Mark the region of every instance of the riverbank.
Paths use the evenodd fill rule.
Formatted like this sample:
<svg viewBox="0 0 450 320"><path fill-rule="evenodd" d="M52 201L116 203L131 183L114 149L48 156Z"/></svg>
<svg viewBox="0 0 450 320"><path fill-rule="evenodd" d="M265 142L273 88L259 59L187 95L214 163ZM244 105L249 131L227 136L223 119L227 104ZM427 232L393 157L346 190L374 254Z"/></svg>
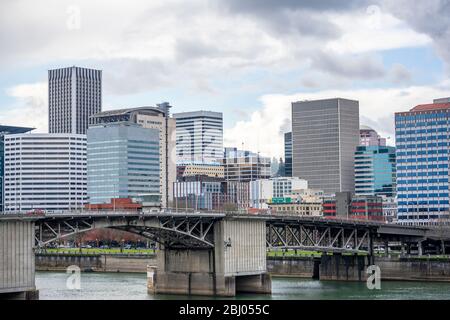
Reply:
<svg viewBox="0 0 450 320"><path fill-rule="evenodd" d="M283 256L267 256L267 271L274 276L304 278L308 279L364 281L367 276L364 268L368 265L361 262L365 257L354 258L342 256L339 266L328 257L327 259L315 255L311 256ZM78 265L83 272L102 272L145 273L148 265L156 265L156 255L152 254L88 254L66 253L37 253L36 258L36 271L65 271L70 265ZM383 257L377 256L374 264L380 267L382 280L401 281L423 281L450 282L450 259L446 259L430 257Z"/></svg>

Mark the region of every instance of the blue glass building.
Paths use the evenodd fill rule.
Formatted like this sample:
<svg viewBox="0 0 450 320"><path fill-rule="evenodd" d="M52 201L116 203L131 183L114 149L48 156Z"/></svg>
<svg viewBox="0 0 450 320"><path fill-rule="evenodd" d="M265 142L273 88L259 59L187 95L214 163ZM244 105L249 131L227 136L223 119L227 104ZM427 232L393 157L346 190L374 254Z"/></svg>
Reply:
<svg viewBox="0 0 450 320"><path fill-rule="evenodd" d="M449 160L450 116L450 103L440 103L436 103L416 106L408 112L396 113L395 118L397 153L397 183L398 205L398 220L399 224L416 225L421 225L438 223L444 219L448 219L449 215Z"/></svg>
<svg viewBox="0 0 450 320"><path fill-rule="evenodd" d="M110 203L112 198L133 198L145 195L160 195L160 167L159 144L159 131L155 129L144 128L137 124L125 122L105 124L90 127L87 132L87 152L88 196L90 204Z"/></svg>
<svg viewBox="0 0 450 320"><path fill-rule="evenodd" d="M396 151L395 147L381 146L358 146L355 155L355 193L358 195L395 197L396 191Z"/></svg>

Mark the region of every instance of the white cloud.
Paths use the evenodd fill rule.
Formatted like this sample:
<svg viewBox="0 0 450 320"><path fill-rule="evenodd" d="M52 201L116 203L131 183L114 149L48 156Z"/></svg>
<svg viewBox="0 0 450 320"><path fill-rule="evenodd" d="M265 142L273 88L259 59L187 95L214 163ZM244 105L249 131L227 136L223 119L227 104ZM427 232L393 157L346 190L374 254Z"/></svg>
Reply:
<svg viewBox="0 0 450 320"><path fill-rule="evenodd" d="M385 137L391 137L390 144L394 143L395 136L394 131L394 113L408 110L416 105L424 103L431 103L433 99L450 95L450 82L444 82L435 86L411 86L406 88L384 89L338 90L330 90L311 93L302 93L290 95L266 95L260 99L262 106L259 110L250 115L249 120L239 121L231 128L225 130L225 145L240 147L243 141L245 147L254 151L259 151L263 154L278 157L282 156L284 151L283 133L286 129L286 122L291 120L291 102L303 100L311 100L338 97L353 99L360 101L360 123L368 125L372 127Z"/></svg>
<svg viewBox="0 0 450 320"><path fill-rule="evenodd" d="M36 132L48 132L48 86L46 82L40 82L38 83L18 85L8 89L7 94L17 99L16 103L7 110L3 110L0 114L0 120L3 124L30 127L36 128Z"/></svg>

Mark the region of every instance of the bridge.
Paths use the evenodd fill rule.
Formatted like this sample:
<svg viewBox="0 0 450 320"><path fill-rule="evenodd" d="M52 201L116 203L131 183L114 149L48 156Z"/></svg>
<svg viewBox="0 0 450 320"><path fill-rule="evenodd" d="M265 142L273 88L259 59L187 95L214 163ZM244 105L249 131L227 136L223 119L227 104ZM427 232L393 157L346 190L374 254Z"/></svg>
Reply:
<svg viewBox="0 0 450 320"><path fill-rule="evenodd" d="M16 231L17 238L4 236L1 246L0 257L4 261L0 276L0 294L3 286L11 291L11 269L16 268L18 261L26 264L24 268L34 282L34 257L30 257L31 247L43 247L53 242L95 229L110 228L134 233L158 243L157 266L152 266L149 271L149 291L157 293L232 296L238 292L271 293L271 281L266 269L266 259L267 249L294 249L324 252L321 264L322 272L333 274L336 267L345 263L348 277L348 259L352 259L354 278L362 280L362 267L373 263L374 246L384 245L387 251L391 242L401 243L402 250L417 249L417 254L422 254L424 248L438 248L437 253L443 253L450 240L450 233L447 228L407 227L376 222L310 217L207 212L174 212L143 213L119 211L109 212L93 212L70 212L40 216L4 215L0 219L0 235L2 230ZM20 289L33 290L30 281ZM342 255L347 255L346 262L341 259Z"/></svg>

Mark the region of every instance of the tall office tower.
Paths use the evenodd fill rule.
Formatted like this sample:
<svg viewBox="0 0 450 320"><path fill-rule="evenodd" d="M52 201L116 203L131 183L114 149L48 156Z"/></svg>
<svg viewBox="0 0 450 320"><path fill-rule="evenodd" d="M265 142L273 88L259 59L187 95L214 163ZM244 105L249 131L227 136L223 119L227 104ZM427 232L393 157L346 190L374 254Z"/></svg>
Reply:
<svg viewBox="0 0 450 320"><path fill-rule="evenodd" d="M148 129L131 122L116 123L103 124L89 127L87 134L87 167L88 179L87 192L90 204L111 203L111 199L134 198L145 196L161 196L160 189L159 129Z"/></svg>
<svg viewBox="0 0 450 320"><path fill-rule="evenodd" d="M264 157L249 151L237 150L237 148L225 148L224 156L220 161L224 168L224 175L226 181L248 182L260 179L267 179L271 177L271 170L270 166L271 162L269 157Z"/></svg>
<svg viewBox="0 0 450 320"><path fill-rule="evenodd" d="M7 134L4 138L5 155L4 164L5 177L4 204L6 212L24 212L35 210L55 211L64 210L81 210L87 202L86 147L86 136L75 134L25 134Z"/></svg>
<svg viewBox="0 0 450 320"><path fill-rule="evenodd" d="M154 107L145 107L133 108L105 111L91 116L90 121L90 127L99 124L104 124L118 122L130 122L138 124L147 129L156 129L159 131L160 165L160 177L161 203L162 207L169 207L173 198L173 184L176 180L176 166L175 162L176 154L175 148L176 144L176 120L170 117L170 110L171 106L167 103L162 103Z"/></svg>
<svg viewBox="0 0 450 320"><path fill-rule="evenodd" d="M285 167L285 176L288 177L292 177L292 132L289 132L284 134L284 143Z"/></svg>
<svg viewBox="0 0 450 320"><path fill-rule="evenodd" d="M176 144L177 162L189 161L202 162L208 162L217 161L223 157L223 116L221 112L199 111L191 112L176 113L172 115L176 120L176 135L177 139Z"/></svg>
<svg viewBox="0 0 450 320"><path fill-rule="evenodd" d="M343 191L354 192L354 153L359 143L359 102L340 98L321 100L296 102L292 103L292 135L293 157L293 170L292 175L308 181L310 188L323 190L327 194Z"/></svg>
<svg viewBox="0 0 450 320"><path fill-rule="evenodd" d="M94 114L101 112L102 100L102 71L72 66L67 68L49 70L48 77L49 116L48 120L49 126L49 133L62 133L85 134L89 123L89 117Z"/></svg>
<svg viewBox="0 0 450 320"><path fill-rule="evenodd" d="M381 146L358 146L355 153L355 193L358 195L366 195L390 197L395 197L396 193L396 151L395 147Z"/></svg>
<svg viewBox="0 0 450 320"><path fill-rule="evenodd" d="M382 138L375 130L367 126L365 126L361 125L360 130L360 145L363 146L386 146L386 138Z"/></svg>
<svg viewBox="0 0 450 320"><path fill-rule="evenodd" d="M446 99L439 99L442 103L436 103L419 105L413 108L408 112L399 112L395 114L396 138L397 150L396 154L397 160L397 186L398 208L398 223L408 225L422 225L439 223L444 219L449 220L449 166L450 112L450 101L445 102Z"/></svg>
<svg viewBox="0 0 450 320"><path fill-rule="evenodd" d="M0 213L5 211L4 210L4 149L5 151L4 144L4 139L5 135L11 134L26 133L31 131L35 129L33 128L22 127L10 126L6 126L0 125Z"/></svg>

